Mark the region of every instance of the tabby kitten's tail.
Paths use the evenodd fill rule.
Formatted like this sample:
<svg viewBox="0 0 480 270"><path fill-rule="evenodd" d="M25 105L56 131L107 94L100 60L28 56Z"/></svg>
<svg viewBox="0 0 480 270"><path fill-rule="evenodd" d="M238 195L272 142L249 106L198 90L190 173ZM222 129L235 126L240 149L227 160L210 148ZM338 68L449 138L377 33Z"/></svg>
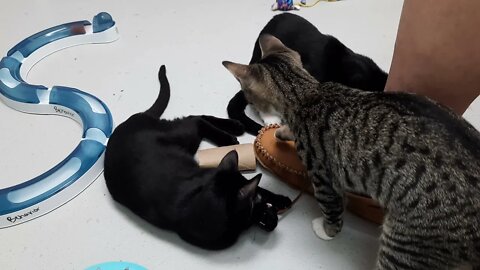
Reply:
<svg viewBox="0 0 480 270"><path fill-rule="evenodd" d="M166 76L166 70L165 65L162 65L159 70L158 74L158 78L160 83L160 90L157 98L153 105L147 110L146 109L145 113L153 117L158 118L162 115L166 108L168 104L170 96L170 86L168 80Z"/></svg>

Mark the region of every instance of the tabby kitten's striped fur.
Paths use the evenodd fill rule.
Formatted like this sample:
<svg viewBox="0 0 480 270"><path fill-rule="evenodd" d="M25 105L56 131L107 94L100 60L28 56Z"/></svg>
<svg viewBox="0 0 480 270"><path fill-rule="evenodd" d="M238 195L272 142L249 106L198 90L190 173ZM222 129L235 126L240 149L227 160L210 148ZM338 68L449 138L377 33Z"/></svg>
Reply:
<svg viewBox="0 0 480 270"><path fill-rule="evenodd" d="M271 107L280 114L286 126L276 136L287 140L295 138L299 156L307 168L315 190L315 195L323 213L323 218L315 220L314 227L318 235L326 240L333 237L341 230L344 207L344 190L370 195L387 210L380 242L377 265L377 269L451 269L461 264L470 264L480 270L480 133L467 122L449 110L423 97L402 93L366 92L350 88L334 83L319 83L303 69L299 55L272 36L262 36L259 40L263 55L261 61L256 64L244 65L227 62L223 63L240 82L247 99L255 106L262 108Z"/></svg>

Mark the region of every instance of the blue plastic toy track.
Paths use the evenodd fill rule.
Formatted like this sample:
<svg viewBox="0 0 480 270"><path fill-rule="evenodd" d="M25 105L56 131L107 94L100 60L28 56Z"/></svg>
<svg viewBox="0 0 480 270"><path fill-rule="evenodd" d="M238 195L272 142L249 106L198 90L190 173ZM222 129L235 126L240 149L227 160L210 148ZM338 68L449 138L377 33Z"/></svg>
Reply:
<svg viewBox="0 0 480 270"><path fill-rule="evenodd" d="M108 13L103 12L95 16L92 23L85 21L80 21L59 25L30 36L12 48L0 62L0 99L13 108L24 112L40 114L54 114L66 116L79 122L83 127L83 134L80 142L73 152L57 165L41 175L20 184L0 190L0 228L18 224L46 213L58 207L75 196L87 187L103 171L103 155L107 141L113 131L113 123L111 113L105 104L94 96L74 88L59 86L54 86L50 88L40 85L30 85L22 79L21 70L27 70L36 63L35 61L29 66L24 65L28 60L36 57L36 61L53 52L72 46L91 43L104 43L113 41L118 38L118 32L112 19Z"/></svg>

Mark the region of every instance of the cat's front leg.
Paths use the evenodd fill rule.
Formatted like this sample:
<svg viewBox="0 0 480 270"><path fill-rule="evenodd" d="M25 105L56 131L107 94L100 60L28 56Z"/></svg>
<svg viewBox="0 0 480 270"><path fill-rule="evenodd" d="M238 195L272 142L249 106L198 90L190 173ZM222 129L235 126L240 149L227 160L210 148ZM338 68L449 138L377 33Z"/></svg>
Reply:
<svg viewBox="0 0 480 270"><path fill-rule="evenodd" d="M222 130L235 136L239 136L243 134L245 130L245 129L241 122L237 121L238 120L220 118L208 115L199 116L217 128Z"/></svg>
<svg viewBox="0 0 480 270"><path fill-rule="evenodd" d="M320 173L313 173L313 177L312 177L314 189L314 194L320 206L323 213L323 217L318 218L312 221L312 226L314 231L319 238L326 240L330 240L339 232L340 232L343 225L343 210L344 212L343 196L334 189L332 185L331 179L327 179L325 176L321 177Z"/></svg>
<svg viewBox="0 0 480 270"><path fill-rule="evenodd" d="M266 112L258 110L259 114L265 125L278 124L280 124L282 121L281 117L279 116L280 114L273 109L270 109L270 110Z"/></svg>
<svg viewBox="0 0 480 270"><path fill-rule="evenodd" d="M223 130L212 123L212 118L205 119L205 116L195 118L197 122L199 129L201 139L205 138L209 140L213 143L218 146L225 146L239 144L237 138L231 134ZM236 121L227 119L222 119L222 120L234 122L236 123Z"/></svg>
<svg viewBox="0 0 480 270"><path fill-rule="evenodd" d="M277 139L281 141L294 141L295 139L295 138L292 131L290 129L288 125L284 125L282 126L276 130L274 134Z"/></svg>

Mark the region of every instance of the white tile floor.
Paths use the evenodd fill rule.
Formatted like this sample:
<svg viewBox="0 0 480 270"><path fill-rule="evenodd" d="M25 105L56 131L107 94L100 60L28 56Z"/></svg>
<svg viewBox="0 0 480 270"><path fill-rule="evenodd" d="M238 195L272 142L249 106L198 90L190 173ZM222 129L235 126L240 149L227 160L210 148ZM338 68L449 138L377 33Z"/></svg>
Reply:
<svg viewBox="0 0 480 270"><path fill-rule="evenodd" d="M224 1L136 1L121 0L97 1L92 0L74 1L21 1L3 2L0 14L0 53L4 54L20 40L36 32L61 23L92 18L99 11L109 11L116 21L122 38L116 42L106 45L90 45L72 48L54 54L41 61L31 72L27 81L48 86L57 85L72 86L94 94L109 106L117 123L122 122L130 115L148 107L157 95L158 87L156 73L160 64L166 64L172 88L172 96L165 118L200 113L226 116L225 108L228 101L239 88L237 83L221 64L222 60L249 62L254 41L262 27L275 14L268 9L273 1L265 0ZM45 216L18 226L0 230L0 265L2 269L82 269L99 262L124 260L138 263L152 269L271 269L371 269L374 264L379 228L348 213L343 232L335 239L327 243L315 237L310 226L311 220L319 214L316 204L311 198L303 197L291 212L281 220L277 229L269 235L255 228L245 233L234 247L224 251L211 252L198 249L182 242L175 234L159 230L147 224L113 203L100 176L89 188L72 201ZM0 188L7 187L38 175L64 158L79 141L81 128L74 122L62 117L28 115L12 110L0 102ZM323 32L335 35L353 50L370 56L385 70L389 69L402 2L391 0L346 0L335 3L322 3L315 7L297 12L316 25ZM294 192L268 175L262 181L262 185L293 196ZM467 113L469 119L476 124L480 122L478 106L474 106ZM254 137L245 134L240 142L252 142Z"/></svg>

